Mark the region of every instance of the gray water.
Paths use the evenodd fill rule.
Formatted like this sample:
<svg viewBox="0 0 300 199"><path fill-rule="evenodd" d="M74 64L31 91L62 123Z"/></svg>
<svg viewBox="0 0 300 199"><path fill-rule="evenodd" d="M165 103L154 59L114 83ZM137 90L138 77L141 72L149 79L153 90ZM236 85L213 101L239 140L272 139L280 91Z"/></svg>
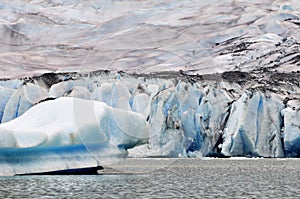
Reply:
<svg viewBox="0 0 300 199"><path fill-rule="evenodd" d="M0 198L299 198L300 194L300 159L187 159L150 159L146 160L136 159L132 159L106 169L100 175L64 176L26 176L0 177Z"/></svg>

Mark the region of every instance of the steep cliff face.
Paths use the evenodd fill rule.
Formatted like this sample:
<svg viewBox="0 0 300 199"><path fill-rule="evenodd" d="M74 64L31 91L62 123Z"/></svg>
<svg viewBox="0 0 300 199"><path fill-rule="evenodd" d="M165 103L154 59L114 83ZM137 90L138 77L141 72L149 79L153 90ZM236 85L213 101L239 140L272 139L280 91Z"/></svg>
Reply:
<svg viewBox="0 0 300 199"><path fill-rule="evenodd" d="M46 100L67 96L104 102L108 105L120 109L141 113L145 118L150 127L150 132L145 145L135 148L130 152L143 156L197 157L208 156L245 156L268 157L299 157L299 141L300 137L299 122L299 95L300 91L298 73L282 74L272 72L256 73L229 72L218 74L201 76L197 75L187 75L182 72L174 73L133 74L119 73L111 73L105 70L86 74L69 73L61 74L47 74L37 77L14 80L2 80L0 91L1 99L0 114L4 123L21 115L31 107ZM53 82L48 83L51 78Z"/></svg>
<svg viewBox="0 0 300 199"><path fill-rule="evenodd" d="M282 109L282 113L284 118L284 132L283 130L284 136L284 144L287 158L288 157L300 157L300 130L299 123L300 119L299 104L299 100L296 106L289 107L283 110Z"/></svg>
<svg viewBox="0 0 300 199"><path fill-rule="evenodd" d="M267 96L263 93L257 92L246 91L232 106L229 119L226 125L224 137L225 139L222 149L222 153L226 155L241 156L249 155L250 156L277 157L284 157L283 144L282 146L281 137L282 120L280 112L285 106L279 100L272 96Z"/></svg>

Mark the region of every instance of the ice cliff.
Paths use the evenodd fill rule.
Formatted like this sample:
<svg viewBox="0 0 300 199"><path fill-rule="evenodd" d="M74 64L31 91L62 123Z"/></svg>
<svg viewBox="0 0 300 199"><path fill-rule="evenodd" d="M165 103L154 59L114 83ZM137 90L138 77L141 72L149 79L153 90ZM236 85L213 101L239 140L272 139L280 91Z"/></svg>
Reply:
<svg viewBox="0 0 300 199"><path fill-rule="evenodd" d="M222 157L227 156L274 157L299 157L299 141L300 137L299 124L299 73L292 73L288 74L269 72L259 73L231 72L209 75L188 75L181 72L142 74L111 73L107 71L99 71L85 74L73 73L56 74L52 73L30 78L0 81L0 94L4 99L1 104L2 125L18 126L27 129L21 125L12 125L16 121L21 121L23 116L27 114L28 119L31 110L53 99L60 99L66 97L81 98L86 100L103 102L110 107L130 113L129 115L116 114L113 118L114 122L123 125L123 121L135 122L130 115L135 113L140 114L149 127L149 133L143 141L144 145L130 149L130 153L141 156L193 157L212 156ZM118 138L118 133L115 128L103 129ZM63 109L55 108L57 116L64 113ZM135 129L130 129L129 134L140 135ZM86 109L74 104L72 109L79 110ZM47 114L48 110L40 111L40 118ZM80 125L82 119L75 119L75 124ZM121 140L116 140L121 144L127 144ZM18 118L9 122L12 118ZM24 136L24 142L28 142ZM2 147L6 146L4 141Z"/></svg>

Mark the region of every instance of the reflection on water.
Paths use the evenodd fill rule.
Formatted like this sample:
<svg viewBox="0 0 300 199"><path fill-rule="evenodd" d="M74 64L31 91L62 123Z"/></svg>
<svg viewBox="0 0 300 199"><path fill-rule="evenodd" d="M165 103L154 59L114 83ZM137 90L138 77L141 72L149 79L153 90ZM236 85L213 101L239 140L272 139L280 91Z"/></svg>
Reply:
<svg viewBox="0 0 300 199"><path fill-rule="evenodd" d="M156 161L132 160L133 164L120 165L114 169L118 168L121 173L128 169L132 171L137 170L139 174L130 175L127 173L120 175L116 172L112 175L70 176L28 176L0 177L0 194L1 198L95 198L182 198L200 198L207 197L214 198L218 197L227 198L271 198L298 197L300 194L300 159L245 159L241 160L233 159L177 159L175 162L173 158L170 165L160 166ZM156 170L142 172L142 168L154 167L158 165Z"/></svg>

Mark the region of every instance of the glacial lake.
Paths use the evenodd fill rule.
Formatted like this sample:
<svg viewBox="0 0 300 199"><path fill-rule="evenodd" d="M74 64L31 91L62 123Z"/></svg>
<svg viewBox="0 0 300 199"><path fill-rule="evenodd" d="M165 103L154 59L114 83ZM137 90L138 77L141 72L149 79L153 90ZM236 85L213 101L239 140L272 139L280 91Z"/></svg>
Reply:
<svg viewBox="0 0 300 199"><path fill-rule="evenodd" d="M300 159L207 159L128 159L102 171L101 175L55 176L26 176L0 177L0 197L3 198L298 198L300 195Z"/></svg>

